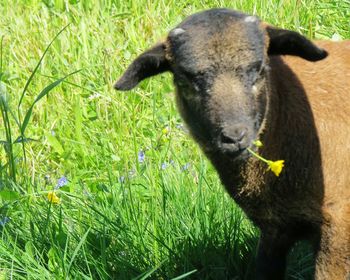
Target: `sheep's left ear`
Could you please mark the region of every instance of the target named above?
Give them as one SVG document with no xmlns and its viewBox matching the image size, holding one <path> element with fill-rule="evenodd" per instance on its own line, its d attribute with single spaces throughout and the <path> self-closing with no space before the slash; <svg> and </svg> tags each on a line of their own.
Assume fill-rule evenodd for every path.
<svg viewBox="0 0 350 280">
<path fill-rule="evenodd" d="M 170 68 L 169 64 L 165 56 L 165 44 L 160 43 L 138 56 L 127 69 L 119 80 L 114 84 L 114 88 L 118 90 L 129 90 L 135 87 L 138 83 L 144 79 L 169 70 Z"/>
<path fill-rule="evenodd" d="M 318 47 L 305 37 L 296 32 L 288 30 L 280 29 L 269 26 L 265 27 L 270 39 L 270 42 L 268 50 L 268 55 L 291 55 L 298 56 L 310 61 L 316 61 L 321 60 L 327 57 L 328 55 L 327 51 Z"/>
</svg>

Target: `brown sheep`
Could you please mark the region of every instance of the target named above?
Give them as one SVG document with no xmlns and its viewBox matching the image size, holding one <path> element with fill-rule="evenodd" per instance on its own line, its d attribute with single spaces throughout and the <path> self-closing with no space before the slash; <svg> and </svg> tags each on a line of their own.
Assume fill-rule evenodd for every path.
<svg viewBox="0 0 350 280">
<path fill-rule="evenodd" d="M 260 229 L 261 235 L 257 257 L 256 279 L 283 279 L 286 266 L 286 255 L 293 244 L 300 239 L 308 239 L 313 242 L 316 256 L 315 279 L 340 280 L 350 279 L 350 74 L 350 42 L 316 42 L 321 48 L 296 32 L 274 28 L 263 23 L 256 17 L 226 9 L 214 9 L 192 15 L 170 32 L 166 40 L 143 53 L 133 62 L 115 85 L 117 90 L 128 90 L 134 87 L 143 79 L 167 71 L 173 72 L 178 108 L 192 135 L 216 169 L 226 190 Z M 285 159 L 285 167 L 279 177 L 267 170 L 265 163 L 252 156 L 247 147 L 272 160 Z M 255 139 L 259 139 L 265 144 L 258 149 L 252 144 Z"/>
</svg>

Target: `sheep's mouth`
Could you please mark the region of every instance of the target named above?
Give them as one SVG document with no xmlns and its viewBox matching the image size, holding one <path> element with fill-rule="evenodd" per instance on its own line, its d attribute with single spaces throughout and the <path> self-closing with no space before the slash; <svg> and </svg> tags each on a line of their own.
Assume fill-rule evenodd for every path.
<svg viewBox="0 0 350 280">
<path fill-rule="evenodd" d="M 248 158 L 249 154 L 249 153 L 246 148 L 244 148 L 236 151 L 226 150 L 223 151 L 223 154 L 226 156 L 230 157 L 231 159 L 238 160 L 243 160 Z"/>
</svg>

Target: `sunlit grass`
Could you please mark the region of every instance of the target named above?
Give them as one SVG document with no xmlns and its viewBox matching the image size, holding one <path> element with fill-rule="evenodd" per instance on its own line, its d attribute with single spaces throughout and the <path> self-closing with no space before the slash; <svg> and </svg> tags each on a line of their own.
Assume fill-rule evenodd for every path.
<svg viewBox="0 0 350 280">
<path fill-rule="evenodd" d="M 333 37 L 350 38 L 350 1 L 293 0 L 229 1 L 108 1 L 19 0 L 0 2 L 0 36 L 2 40 L 0 74 L 0 89 L 8 93 L 7 105 L 22 120 L 44 87 L 81 68 L 79 73 L 70 76 L 34 105 L 24 135 L 34 140 L 25 143 L 24 150 L 21 143 L 13 145 L 13 158 L 9 158 L 2 145 L 0 151 L 0 279 L 169 279 L 174 278 L 205 279 L 251 279 L 258 233 L 224 191 L 213 169 L 184 130 L 175 106 L 170 74 L 165 74 L 144 82 L 133 91 L 124 93 L 112 91 L 112 84 L 135 56 L 165 36 L 167 31 L 191 13 L 211 7 L 230 7 L 259 15 L 268 22 L 320 39 Z M 311 257 L 297 251 L 291 255 L 290 279 L 306 279 L 312 270 Z M 25 86 L 49 43 L 66 24 L 70 24 L 52 44 L 30 84 L 17 113 L 18 104 Z M 62 176 L 68 177 L 68 183 L 54 191 L 60 203 L 49 203 L 48 193 L 54 190 Z M 14 136 L 21 135 L 21 130 L 9 113 L 9 125 Z M 7 141 L 5 119 L 0 117 L 0 140 Z M 13 164 L 16 170 L 10 171 L 9 164 Z M 140 151 L 145 153 L 142 161 L 139 156 Z"/>
</svg>

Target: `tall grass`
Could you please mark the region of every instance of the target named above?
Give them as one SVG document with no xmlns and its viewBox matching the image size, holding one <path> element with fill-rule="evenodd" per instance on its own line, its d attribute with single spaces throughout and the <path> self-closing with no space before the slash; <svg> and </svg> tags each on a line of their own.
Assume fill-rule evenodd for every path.
<svg viewBox="0 0 350 280">
<path fill-rule="evenodd" d="M 137 89 L 126 93 L 115 92 L 110 88 L 114 81 L 136 55 L 163 37 L 169 29 L 191 13 L 211 7 L 229 7 L 260 15 L 265 20 L 273 24 L 298 31 L 312 37 L 321 39 L 334 37 L 349 38 L 350 1 L 322 0 L 198 1 L 137 1 L 16 0 L 0 2 L 0 36 L 1 40 L 0 65 L 0 139 L 2 144 L 0 154 L 0 279 L 251 279 L 258 233 L 224 191 L 213 169 L 189 137 L 175 109 L 170 75 L 166 74 L 144 82 Z M 308 279 L 312 270 L 312 261 L 304 245 L 290 255 L 289 279 Z M 60 204 L 50 203 L 47 194 L 54 190 L 60 200 Z M 65 175 L 69 183 L 61 187 L 58 180 Z M 69 24 L 67 28 L 49 45 L 61 29 Z M 82 71 L 66 78 L 78 69 Z"/>
</svg>

